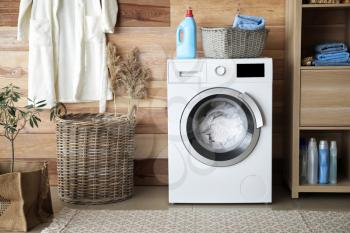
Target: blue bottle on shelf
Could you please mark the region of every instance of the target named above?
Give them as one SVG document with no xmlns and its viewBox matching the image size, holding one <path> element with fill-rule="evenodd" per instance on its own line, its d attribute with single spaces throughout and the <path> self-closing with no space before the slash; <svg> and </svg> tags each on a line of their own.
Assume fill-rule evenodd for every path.
<svg viewBox="0 0 350 233">
<path fill-rule="evenodd" d="M 329 164 L 330 166 L 329 159 L 329 149 L 327 141 L 321 140 L 319 146 L 319 184 L 328 184 L 329 182 Z"/>
<path fill-rule="evenodd" d="M 196 58 L 197 52 L 197 46 L 196 25 L 191 8 L 189 8 L 186 13 L 186 17 L 180 24 L 177 29 L 176 38 L 176 57 L 179 59 L 192 59 Z"/>
</svg>

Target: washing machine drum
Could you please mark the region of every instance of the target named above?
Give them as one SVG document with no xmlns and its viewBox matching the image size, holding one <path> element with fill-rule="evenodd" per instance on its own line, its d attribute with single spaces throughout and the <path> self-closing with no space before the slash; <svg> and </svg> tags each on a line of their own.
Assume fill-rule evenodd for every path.
<svg viewBox="0 0 350 233">
<path fill-rule="evenodd" d="M 182 140 L 185 146 L 192 156 L 204 163 L 211 166 L 231 166 L 240 162 L 248 157 L 254 149 L 258 141 L 260 134 L 260 129 L 263 125 L 262 115 L 256 103 L 248 94 L 239 92 L 235 90 L 227 88 L 213 88 L 204 91 L 195 96 L 186 106 L 181 118 L 180 128 Z"/>
</svg>

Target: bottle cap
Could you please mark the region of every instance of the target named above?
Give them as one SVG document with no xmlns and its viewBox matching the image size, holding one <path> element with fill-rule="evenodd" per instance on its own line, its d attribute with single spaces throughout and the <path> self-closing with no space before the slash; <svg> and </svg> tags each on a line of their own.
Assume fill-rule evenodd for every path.
<svg viewBox="0 0 350 233">
<path fill-rule="evenodd" d="M 186 12 L 186 17 L 193 17 L 193 14 L 192 9 L 193 8 L 189 7 Z"/>
<path fill-rule="evenodd" d="M 337 147 L 337 145 L 336 141 L 331 141 L 331 147 Z"/>
<path fill-rule="evenodd" d="M 328 142 L 325 140 L 321 140 L 319 144 L 319 147 L 322 148 L 328 148 Z"/>
</svg>

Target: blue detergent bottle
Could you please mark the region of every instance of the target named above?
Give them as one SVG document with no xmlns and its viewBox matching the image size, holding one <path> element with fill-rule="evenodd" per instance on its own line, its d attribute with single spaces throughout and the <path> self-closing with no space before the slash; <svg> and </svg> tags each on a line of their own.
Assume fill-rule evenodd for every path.
<svg viewBox="0 0 350 233">
<path fill-rule="evenodd" d="M 329 149 L 327 141 L 323 140 L 321 140 L 319 146 L 319 184 L 328 184 L 329 182 L 329 160 Z"/>
<path fill-rule="evenodd" d="M 191 8 L 189 8 L 186 13 L 186 17 L 180 24 L 177 29 L 176 40 L 176 57 L 179 59 L 191 59 L 196 58 L 197 52 L 197 48 L 196 25 Z"/>
</svg>

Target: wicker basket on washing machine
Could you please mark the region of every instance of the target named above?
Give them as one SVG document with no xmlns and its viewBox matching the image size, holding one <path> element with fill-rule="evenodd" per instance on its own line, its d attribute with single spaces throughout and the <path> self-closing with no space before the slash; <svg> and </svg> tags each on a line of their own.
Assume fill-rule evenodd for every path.
<svg viewBox="0 0 350 233">
<path fill-rule="evenodd" d="M 265 42 L 268 34 L 268 30 L 264 28 L 255 30 L 247 30 L 236 28 L 229 27 L 215 28 L 209 28 L 206 27 L 202 28 L 201 27 L 203 48 L 205 57 L 210 58 L 222 59 L 237 58 L 253 58 L 260 57 L 262 53 L 265 46 Z"/>
</svg>

